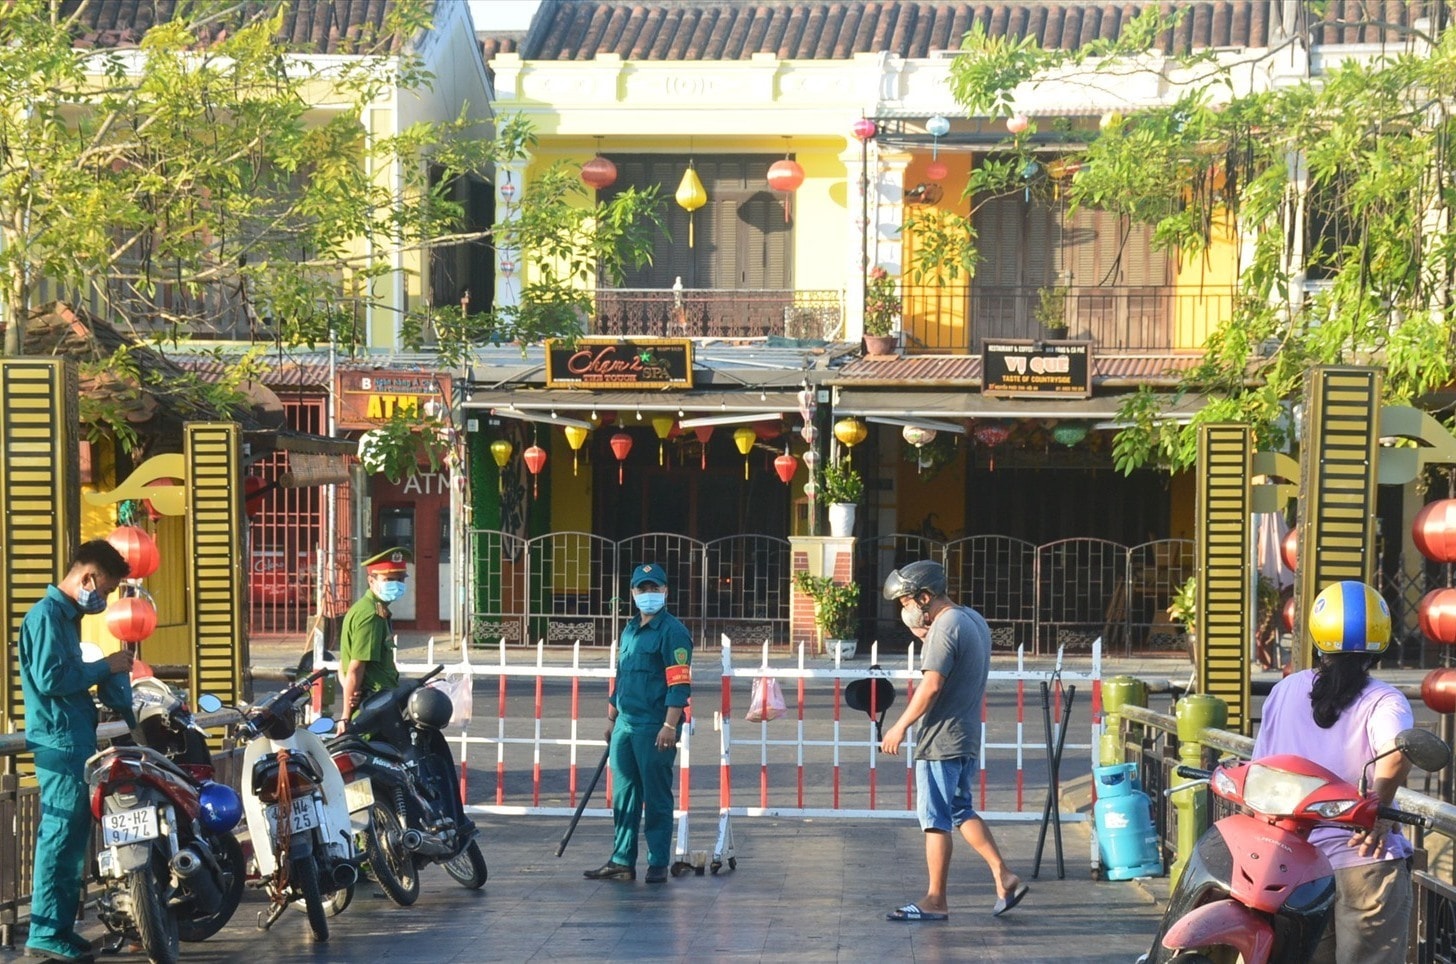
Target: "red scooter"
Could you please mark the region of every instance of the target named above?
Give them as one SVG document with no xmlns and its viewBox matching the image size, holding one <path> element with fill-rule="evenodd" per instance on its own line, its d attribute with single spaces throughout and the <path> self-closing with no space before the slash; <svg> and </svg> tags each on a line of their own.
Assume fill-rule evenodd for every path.
<svg viewBox="0 0 1456 964">
<path fill-rule="evenodd" d="M 1352 785 L 1321 766 L 1295 755 L 1277 755 L 1208 770 L 1179 766 L 1176 774 L 1196 781 L 1170 792 L 1207 781 L 1215 795 L 1252 812 L 1236 812 L 1219 820 L 1200 837 L 1174 889 L 1151 952 L 1140 959 L 1148 964 L 1239 961 L 1249 964 L 1309 961 L 1323 934 L 1335 901 L 1334 871 L 1322 852 L 1307 840 L 1312 830 L 1325 824 L 1367 830 L 1379 819 L 1429 827 L 1427 818 L 1379 805 L 1378 797 Z M 1400 733 L 1391 752 L 1402 752 L 1421 770 L 1440 770 L 1451 762 L 1451 749 L 1431 732 L 1413 728 Z"/>
</svg>

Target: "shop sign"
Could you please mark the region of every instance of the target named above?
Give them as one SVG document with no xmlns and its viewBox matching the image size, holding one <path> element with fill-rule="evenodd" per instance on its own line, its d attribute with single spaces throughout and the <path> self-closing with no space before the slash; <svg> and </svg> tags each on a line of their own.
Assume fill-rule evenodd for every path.
<svg viewBox="0 0 1456 964">
<path fill-rule="evenodd" d="M 549 388 L 631 389 L 650 388 L 692 388 L 692 341 L 687 339 L 640 338 L 627 340 L 582 338 L 573 341 L 548 339 L 546 343 L 546 381 Z"/>
<path fill-rule="evenodd" d="M 399 372 L 373 370 L 363 371 L 343 370 L 337 374 L 337 424 L 340 429 L 369 429 L 389 421 L 397 415 L 412 417 L 441 415 L 448 410 L 448 401 L 451 396 L 451 378 L 448 374 Z"/>
<path fill-rule="evenodd" d="M 1091 347 L 1089 342 L 1071 341 L 987 340 L 983 354 L 982 391 L 984 395 L 1083 397 L 1091 397 Z"/>
</svg>

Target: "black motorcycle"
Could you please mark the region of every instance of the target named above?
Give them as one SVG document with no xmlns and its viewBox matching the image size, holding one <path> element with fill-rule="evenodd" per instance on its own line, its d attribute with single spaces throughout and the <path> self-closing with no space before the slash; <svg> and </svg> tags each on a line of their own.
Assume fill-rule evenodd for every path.
<svg viewBox="0 0 1456 964">
<path fill-rule="evenodd" d="M 366 854 L 372 874 L 390 899 L 402 907 L 415 903 L 420 890 L 419 868 L 439 862 L 456 881 L 468 888 L 479 888 L 487 881 L 488 869 L 476 840 L 476 825 L 466 816 L 459 794 L 453 756 L 442 732 L 454 713 L 451 699 L 441 690 L 425 685 L 445 668 L 441 665 L 420 679 L 405 682 L 367 698 L 341 735 L 328 742 L 329 750 L 345 780 L 351 813 L 369 812 L 364 831 Z"/>
</svg>

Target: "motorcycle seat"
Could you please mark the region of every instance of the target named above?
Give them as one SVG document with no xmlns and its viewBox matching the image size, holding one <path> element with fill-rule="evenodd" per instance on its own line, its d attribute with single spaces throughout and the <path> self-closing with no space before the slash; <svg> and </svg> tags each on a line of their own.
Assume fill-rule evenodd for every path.
<svg viewBox="0 0 1456 964">
<path fill-rule="evenodd" d="M 329 742 L 328 746 L 331 752 L 337 752 L 343 749 L 357 749 L 362 752 L 371 753 L 398 762 L 403 762 L 404 756 L 402 751 L 389 744 L 379 741 L 367 741 L 351 735 L 345 735 Z"/>
</svg>

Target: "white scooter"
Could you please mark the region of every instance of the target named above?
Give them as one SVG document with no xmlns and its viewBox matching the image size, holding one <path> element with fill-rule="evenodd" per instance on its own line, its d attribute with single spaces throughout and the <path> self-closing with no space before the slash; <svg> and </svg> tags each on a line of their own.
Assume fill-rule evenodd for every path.
<svg viewBox="0 0 1456 964">
<path fill-rule="evenodd" d="M 242 794 L 244 813 L 259 874 L 273 904 L 259 915 L 258 928 L 265 930 L 274 924 L 290 902 L 302 900 L 314 940 L 321 942 L 329 939 L 327 896 L 350 889 L 357 880 L 360 857 L 355 845 L 344 781 L 318 734 L 332 732 L 335 723 L 323 717 L 306 729 L 297 728 L 297 704 L 308 694 L 310 685 L 328 672 L 322 669 L 278 693 L 242 710 L 245 718 L 238 731 L 239 739 L 247 741 L 243 759 Z"/>
</svg>

